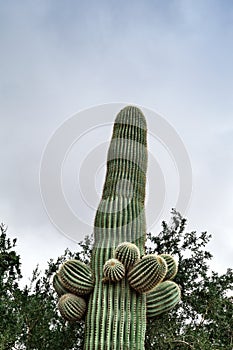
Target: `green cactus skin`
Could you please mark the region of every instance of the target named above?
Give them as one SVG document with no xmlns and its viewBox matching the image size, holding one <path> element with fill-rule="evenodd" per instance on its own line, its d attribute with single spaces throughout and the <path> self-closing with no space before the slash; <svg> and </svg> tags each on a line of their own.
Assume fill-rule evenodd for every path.
<svg viewBox="0 0 233 350">
<path fill-rule="evenodd" d="M 178 265 L 176 261 L 172 255 L 168 254 L 160 254 L 161 257 L 166 261 L 168 269 L 167 268 L 167 273 L 165 277 L 164 276 L 164 280 L 172 280 L 176 275 L 178 271 Z"/>
<path fill-rule="evenodd" d="M 101 200 L 96 213 L 94 225 L 94 245 L 91 257 L 91 268 L 75 260 L 67 261 L 60 269 L 58 273 L 54 278 L 54 287 L 60 295 L 68 290 L 75 294 L 84 295 L 90 293 L 87 307 L 84 350 L 144 350 L 144 345 L 146 326 L 146 317 L 152 317 L 170 309 L 179 301 L 180 297 L 179 287 L 173 282 L 168 281 L 162 282 L 163 279 L 173 275 L 170 271 L 174 268 L 167 256 L 151 255 L 145 256 L 146 225 L 144 208 L 146 181 L 147 159 L 147 129 L 145 119 L 140 109 L 129 106 L 120 111 L 116 118 L 111 141 L 108 153 L 106 177 Z M 60 298 L 58 306 L 63 317 L 70 321 L 79 320 L 85 311 L 84 299 L 68 293 Z M 124 272 L 128 269 L 128 275 Z M 144 257 L 139 260 L 140 255 Z"/>
<path fill-rule="evenodd" d="M 169 311 L 180 301 L 180 297 L 181 295 L 179 286 L 174 282 L 172 281 L 165 281 L 161 283 L 153 290 L 153 291 L 147 294 L 147 316 L 148 318 L 152 318 L 161 314 Z"/>
<path fill-rule="evenodd" d="M 64 289 L 66 289 L 72 293 L 79 295 L 84 295 L 89 294 L 92 290 L 94 286 L 94 279 L 93 274 L 90 268 L 85 264 L 77 260 L 73 259 L 74 260 L 69 260 L 64 263 L 61 267 L 58 273 Z"/>
<path fill-rule="evenodd" d="M 86 303 L 84 299 L 80 297 L 70 293 L 67 293 L 62 296 L 59 300 L 58 304 L 58 308 L 60 312 L 64 319 L 71 322 L 76 321 L 80 321 L 85 313 L 86 309 Z"/>
<path fill-rule="evenodd" d="M 113 134 L 108 153 L 107 172 L 101 201 L 96 214 L 94 226 L 94 233 L 95 245 L 92 251 L 91 266 L 95 275 L 95 286 L 89 300 L 86 319 L 85 350 L 125 350 L 130 349 L 140 350 L 144 349 L 144 342 L 146 326 L 146 296 L 131 289 L 127 277 L 116 283 L 106 283 L 102 282 L 103 274 L 103 267 L 106 261 L 113 257 L 115 249 L 119 244 L 127 241 L 136 244 L 140 251 L 140 255 L 144 255 L 144 250 L 146 235 L 145 213 L 144 209 L 146 178 L 147 158 L 146 123 L 144 116 L 137 107 L 126 107 L 117 115 L 114 126 Z"/>
<path fill-rule="evenodd" d="M 125 267 L 127 269 L 132 266 L 138 261 L 139 261 L 140 256 L 140 252 L 138 247 L 134 244 L 130 242 L 124 242 L 120 244 L 119 244 L 116 249 L 115 252 L 115 258 L 122 262 L 122 263 Z"/>
<path fill-rule="evenodd" d="M 67 293 L 69 293 L 69 290 L 64 287 L 60 277 L 58 273 L 56 273 L 53 278 L 53 286 L 59 297 L 60 296 L 61 296 Z"/>
<path fill-rule="evenodd" d="M 132 288 L 134 288 L 137 292 L 142 293 L 146 293 L 150 291 L 155 288 L 157 284 L 161 282 L 165 276 L 167 272 L 167 265 L 164 259 L 157 255 L 151 254 L 149 255 L 145 255 L 130 271 L 128 275 L 128 280 Z"/>
<path fill-rule="evenodd" d="M 109 259 L 104 265 L 103 272 L 104 276 L 104 280 L 106 281 L 108 280 L 114 282 L 120 281 L 125 275 L 125 269 L 124 265 L 118 260 L 113 258 L 111 259 Z"/>
</svg>

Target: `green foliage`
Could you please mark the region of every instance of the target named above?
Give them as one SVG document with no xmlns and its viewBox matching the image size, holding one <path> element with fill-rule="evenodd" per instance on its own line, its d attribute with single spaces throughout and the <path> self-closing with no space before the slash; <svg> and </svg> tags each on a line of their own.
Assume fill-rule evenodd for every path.
<svg viewBox="0 0 233 350">
<path fill-rule="evenodd" d="M 17 296 L 20 292 L 18 285 L 18 282 L 21 277 L 20 262 L 20 257 L 16 253 L 14 249 L 16 244 L 16 239 L 13 240 L 13 242 L 7 237 L 6 232 L 7 230 L 4 224 L 1 224 L 0 227 L 0 349 L 10 349 L 16 341 L 18 336 L 17 329 L 18 331 L 18 325 L 15 321 L 17 318 L 17 322 L 21 323 L 21 317 L 18 311 Z"/>
<path fill-rule="evenodd" d="M 74 323 L 69 323 L 63 320 L 57 310 L 57 296 L 51 285 L 52 277 L 62 263 L 68 259 L 79 258 L 86 262 L 90 260 L 90 238 L 86 238 L 84 241 L 79 243 L 75 254 L 66 249 L 63 256 L 59 257 L 56 261 L 50 260 L 48 266 L 43 275 L 39 271 L 38 267 L 34 270 L 30 285 L 20 289 L 17 283 L 21 277 L 20 264 L 20 258 L 13 249 L 17 243 L 15 238 L 11 244 L 10 239 L 6 237 L 6 228 L 1 224 L 0 249 L 0 266 L 1 270 L 0 281 L 1 285 L 0 306 L 0 350 L 12 350 L 16 349 L 43 350 L 45 349 L 52 350 L 62 349 L 67 350 L 79 350 L 83 348 L 83 344 L 84 322 L 80 322 L 78 326 Z"/>
<path fill-rule="evenodd" d="M 147 253 L 170 254 L 174 255 L 179 263 L 179 271 L 174 280 L 181 288 L 182 300 L 171 312 L 148 320 L 145 346 L 147 350 L 193 349 L 198 350 L 232 350 L 233 346 L 232 322 L 233 301 L 229 293 L 233 286 L 233 277 L 232 270 L 228 269 L 226 273 L 222 275 L 211 271 L 208 265 L 212 255 L 205 249 L 211 237 L 205 232 L 198 234 L 194 231 L 190 233 L 185 232 L 186 222 L 179 214 L 173 211 L 173 216 L 170 224 L 162 222 L 162 231 L 156 236 L 148 234 Z M 0 311 L 0 350 L 24 349 L 33 350 L 56 350 L 60 349 L 69 350 L 83 350 L 84 330 L 84 323 L 69 323 L 63 320 L 57 310 L 57 297 L 53 290 L 51 283 L 53 275 L 64 261 L 76 258 L 88 264 L 90 260 L 92 238 L 87 238 L 77 246 L 77 253 L 72 253 L 68 250 L 55 261 L 50 260 L 44 273 L 39 273 L 38 267 L 34 272 L 30 285 L 22 289 L 19 288 L 18 283 L 21 276 L 20 265 L 20 258 L 15 251 L 16 239 L 12 242 L 7 238 L 6 229 L 2 224 L 0 243 L 1 292 Z"/>
<path fill-rule="evenodd" d="M 6 290 L 10 290 L 18 287 L 17 281 L 21 278 L 20 262 L 20 258 L 13 249 L 16 244 L 16 239 L 13 239 L 13 241 L 6 237 L 6 233 L 7 229 L 5 225 L 1 223 L 0 228 L 0 284 L 1 292 L 5 292 Z"/>
<path fill-rule="evenodd" d="M 185 232 L 186 221 L 180 214 L 173 210 L 171 224 L 162 223 L 163 230 L 156 236 L 148 235 L 149 241 L 153 243 L 155 248 L 148 247 L 148 252 L 161 254 L 166 253 L 176 256 L 179 263 L 179 267 L 178 272 L 174 280 L 181 288 L 181 301 L 177 307 L 168 314 L 163 315 L 152 320 L 148 320 L 146 342 L 146 349 L 150 349 L 154 348 L 164 350 L 173 349 L 218 350 L 222 349 L 227 350 L 232 350 L 233 346 L 233 320 L 232 315 L 233 311 L 232 300 L 229 293 L 233 288 L 233 273 L 231 269 L 227 270 L 226 274 L 221 275 L 210 270 L 208 263 L 212 256 L 205 248 L 211 237 L 205 231 L 199 235 L 194 231 L 189 233 Z"/>
</svg>

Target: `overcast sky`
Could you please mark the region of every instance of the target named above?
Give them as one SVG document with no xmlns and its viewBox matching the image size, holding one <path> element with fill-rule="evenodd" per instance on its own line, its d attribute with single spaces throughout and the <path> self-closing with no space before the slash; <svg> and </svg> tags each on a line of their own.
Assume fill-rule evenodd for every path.
<svg viewBox="0 0 233 350">
<path fill-rule="evenodd" d="M 190 158 L 193 171 L 193 194 L 187 214 L 190 230 L 207 231 L 213 236 L 208 248 L 215 255 L 211 266 L 221 273 L 232 265 L 233 240 L 232 235 L 233 189 L 232 183 L 233 173 L 233 115 L 233 1 L 198 0 L 168 1 L 67 1 L 55 0 L 23 1 L 0 1 L 0 109 L 1 125 L 0 220 L 7 225 L 9 236 L 18 238 L 18 251 L 21 255 L 23 273 L 27 279 L 38 262 L 43 269 L 48 260 L 63 253 L 66 247 L 75 249 L 74 243 L 58 232 L 47 216 L 41 199 L 39 181 L 40 161 L 46 145 L 54 132 L 65 120 L 78 111 L 100 104 L 115 102 L 144 106 L 161 114 L 176 131 L 183 141 Z M 93 179 L 100 188 L 104 173 L 103 166 L 98 174 L 93 174 Z M 103 130 L 106 143 L 111 133 L 111 124 Z M 89 150 L 90 144 L 84 139 L 83 147 Z M 167 219 L 167 213 L 163 212 L 159 220 Z M 150 151 L 156 158 L 156 152 L 149 143 Z M 156 233 L 159 229 L 158 223 L 151 232 Z M 109 123 L 113 122 L 115 115 L 109 117 Z"/>
</svg>

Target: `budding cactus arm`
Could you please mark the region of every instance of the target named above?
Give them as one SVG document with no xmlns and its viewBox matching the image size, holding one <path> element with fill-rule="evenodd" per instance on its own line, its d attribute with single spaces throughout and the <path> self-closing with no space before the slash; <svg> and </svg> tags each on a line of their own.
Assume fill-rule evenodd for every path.
<svg viewBox="0 0 233 350">
<path fill-rule="evenodd" d="M 148 318 L 151 318 L 160 315 L 165 312 L 170 311 L 180 300 L 180 289 L 176 283 L 172 281 L 165 281 L 161 283 L 160 283 L 154 290 L 147 295 L 147 314 Z"/>
</svg>

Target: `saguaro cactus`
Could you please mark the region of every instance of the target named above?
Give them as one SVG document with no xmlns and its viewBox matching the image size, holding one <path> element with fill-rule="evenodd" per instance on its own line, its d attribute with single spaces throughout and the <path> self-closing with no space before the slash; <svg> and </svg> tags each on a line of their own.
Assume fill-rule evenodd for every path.
<svg viewBox="0 0 233 350">
<path fill-rule="evenodd" d="M 167 280 L 174 277 L 177 271 L 175 260 L 169 255 L 145 255 L 146 226 L 144 205 L 145 197 L 147 161 L 147 128 L 145 119 L 141 111 L 136 107 L 128 106 L 121 110 L 116 118 L 108 154 L 107 165 L 107 172 L 102 197 L 96 215 L 94 225 L 94 246 L 92 253 L 90 268 L 79 262 L 72 260 L 65 263 L 54 277 L 54 287 L 61 297 L 59 301 L 59 308 L 63 317 L 68 320 L 79 320 L 84 313 L 87 301 L 87 309 L 85 317 L 86 332 L 84 350 L 143 350 L 147 317 L 154 317 L 174 307 L 180 298 L 179 288 L 175 283 Z"/>
</svg>

